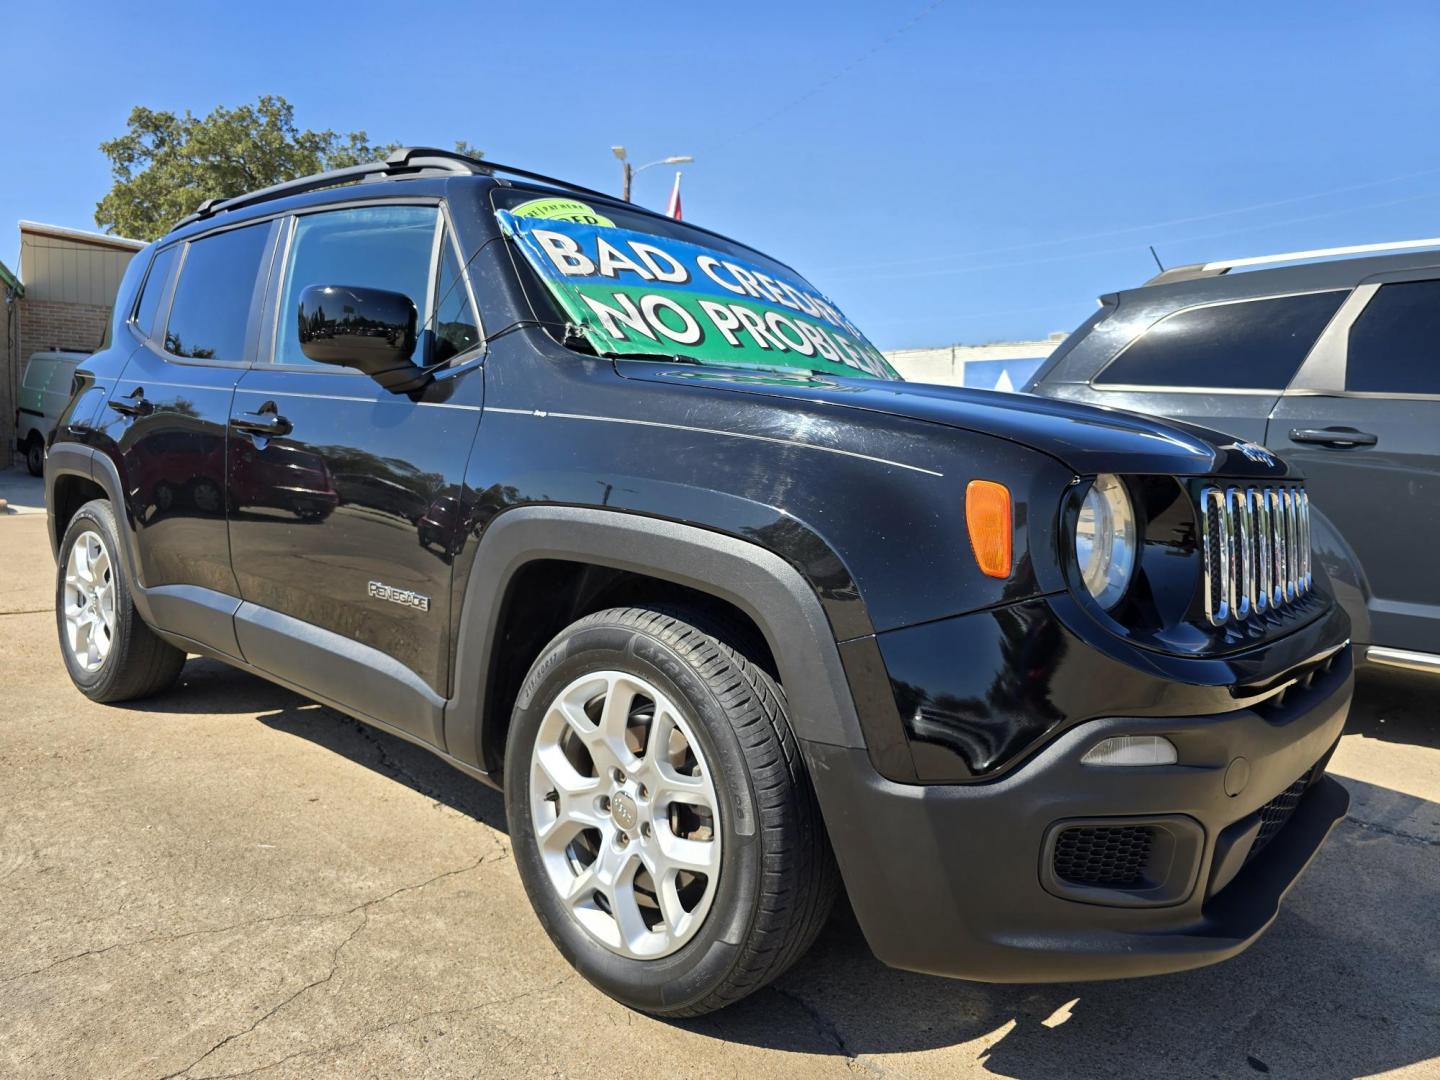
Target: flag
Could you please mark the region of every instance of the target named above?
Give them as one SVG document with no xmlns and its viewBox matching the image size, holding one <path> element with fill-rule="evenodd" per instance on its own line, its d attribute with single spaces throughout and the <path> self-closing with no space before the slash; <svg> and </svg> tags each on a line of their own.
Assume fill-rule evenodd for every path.
<svg viewBox="0 0 1440 1080">
<path fill-rule="evenodd" d="M 677 170 L 673 187 L 666 212 L 669 217 L 676 220 L 682 220 L 681 197 L 680 190 L 681 172 Z"/>
</svg>

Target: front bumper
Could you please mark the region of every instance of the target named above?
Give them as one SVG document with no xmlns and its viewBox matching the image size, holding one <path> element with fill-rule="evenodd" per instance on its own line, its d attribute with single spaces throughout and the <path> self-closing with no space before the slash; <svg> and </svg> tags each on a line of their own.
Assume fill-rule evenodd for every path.
<svg viewBox="0 0 1440 1080">
<path fill-rule="evenodd" d="M 1045 982 L 1129 977 L 1184 970 L 1218 962 L 1247 948 L 1274 919 L 1280 902 L 1349 806 L 1345 788 L 1321 772 L 1343 729 L 1353 688 L 1353 667 L 1348 647 L 1308 687 L 1290 693 L 1285 705 L 1196 716 L 1097 719 L 1070 728 L 1023 765 L 988 783 L 922 785 L 895 783 L 878 774 L 865 750 L 806 743 L 807 760 L 852 904 L 875 955 L 891 967 L 993 982 Z M 1102 892 L 1084 899 L 1057 895 L 1046 842 L 1060 822 L 1100 817 L 1178 822 L 1193 842 L 1177 846 L 1172 888 L 1138 901 Z M 1081 756 L 1104 737 L 1137 734 L 1164 734 L 1179 748 L 1177 765 L 1103 768 L 1080 764 Z M 1282 828 L 1247 862 L 1263 811 L 1303 776 L 1312 780 Z"/>
</svg>

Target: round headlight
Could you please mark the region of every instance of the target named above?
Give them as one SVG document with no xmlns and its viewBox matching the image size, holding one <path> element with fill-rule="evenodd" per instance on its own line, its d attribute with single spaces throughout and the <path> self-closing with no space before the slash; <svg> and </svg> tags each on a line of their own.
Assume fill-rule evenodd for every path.
<svg viewBox="0 0 1440 1080">
<path fill-rule="evenodd" d="M 1075 546 L 1076 558 L 1085 587 L 1101 607 L 1109 609 L 1120 600 L 1129 584 L 1136 561 L 1136 523 L 1131 502 L 1124 484 L 1117 476 L 1102 473 L 1097 477 L 1083 501 L 1075 527 Z"/>
</svg>

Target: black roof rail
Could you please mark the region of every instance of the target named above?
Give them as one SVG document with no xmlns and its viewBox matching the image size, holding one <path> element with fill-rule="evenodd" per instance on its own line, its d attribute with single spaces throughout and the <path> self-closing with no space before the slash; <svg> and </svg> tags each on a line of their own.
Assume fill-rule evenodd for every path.
<svg viewBox="0 0 1440 1080">
<path fill-rule="evenodd" d="M 194 212 L 177 222 L 176 229 L 225 211 L 239 209 L 274 199 L 374 178 L 412 176 L 428 174 L 487 175 L 499 172 L 534 180 L 591 196 L 612 200 L 613 196 L 553 177 L 452 151 L 428 147 L 409 147 L 396 150 L 385 160 L 347 167 L 288 181 L 234 197 L 206 199 Z"/>
</svg>

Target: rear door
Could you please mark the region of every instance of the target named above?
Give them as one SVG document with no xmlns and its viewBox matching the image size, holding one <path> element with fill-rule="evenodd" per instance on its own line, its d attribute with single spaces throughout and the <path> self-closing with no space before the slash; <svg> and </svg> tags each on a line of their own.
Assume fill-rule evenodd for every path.
<svg viewBox="0 0 1440 1080">
<path fill-rule="evenodd" d="M 229 440 L 230 551 L 243 605 L 236 621 L 245 659 L 316 694 L 438 744 L 438 707 L 448 690 L 451 561 L 458 519 L 443 510 L 458 492 L 480 417 L 483 373 L 473 364 L 411 394 L 389 391 L 361 372 L 311 361 L 300 351 L 297 318 L 300 293 L 310 284 L 379 288 L 410 296 L 423 327 L 415 359 L 422 363 L 477 360 L 480 334 L 471 295 L 439 204 L 380 203 L 320 210 L 291 218 L 267 318 L 265 361 L 243 376 L 233 402 Z"/>
<path fill-rule="evenodd" d="M 271 249 L 273 223 L 267 221 L 223 230 L 157 252 L 130 327 L 144 341 L 131 356 L 96 422 L 112 443 L 125 490 L 124 512 L 134 530 L 141 584 L 151 591 L 151 609 L 160 626 L 234 655 L 235 643 L 229 617 L 238 590 L 230 565 L 225 506 L 225 433 L 236 383 L 254 355 L 258 307 Z"/>
<path fill-rule="evenodd" d="M 1215 302 L 1182 308 L 1150 322 L 1142 311 L 1138 316 L 1142 330 L 1128 329 L 1137 318 L 1122 305 L 1091 332 L 1099 342 L 1120 334 L 1117 351 L 1089 380 L 1061 381 L 1074 363 L 1059 365 L 1037 390 L 1043 394 L 1193 422 L 1220 430 L 1243 440 L 1259 442 L 1265 438 L 1266 422 L 1274 404 L 1347 294 L 1342 290 Z M 1083 341 L 1071 355 L 1079 362 Z"/>
<path fill-rule="evenodd" d="M 1359 286 L 1276 407 L 1269 425 L 1267 444 L 1300 467 L 1315 503 L 1333 521 L 1358 556 L 1373 592 L 1370 606 L 1372 642 L 1383 646 L 1440 654 L 1440 574 L 1434 569 L 1440 546 L 1440 276 L 1433 270 L 1377 276 Z"/>
</svg>

